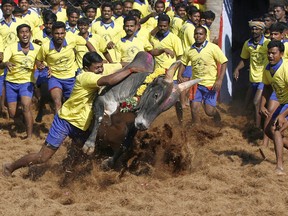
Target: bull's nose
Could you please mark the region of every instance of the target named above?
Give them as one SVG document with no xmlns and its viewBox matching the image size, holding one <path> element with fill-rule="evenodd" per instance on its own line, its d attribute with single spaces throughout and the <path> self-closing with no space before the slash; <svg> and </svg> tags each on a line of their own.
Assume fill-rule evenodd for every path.
<svg viewBox="0 0 288 216">
<path fill-rule="evenodd" d="M 136 123 L 136 125 L 135 125 L 138 130 L 146 130 L 147 129 L 145 125 L 142 123 Z"/>
</svg>

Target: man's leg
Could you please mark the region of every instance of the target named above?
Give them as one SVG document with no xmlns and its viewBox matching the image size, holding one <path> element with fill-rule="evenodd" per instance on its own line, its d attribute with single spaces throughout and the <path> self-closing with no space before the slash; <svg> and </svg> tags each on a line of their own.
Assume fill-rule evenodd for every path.
<svg viewBox="0 0 288 216">
<path fill-rule="evenodd" d="M 52 88 L 54 89 L 50 90 L 50 93 L 55 106 L 55 115 L 61 107 L 62 105 L 62 89 L 58 88 Z"/>
<path fill-rule="evenodd" d="M 281 132 L 273 127 L 274 133 L 273 139 L 274 143 L 275 152 L 276 156 L 276 170 L 277 174 L 284 174 L 283 167 L 283 143 L 282 136 Z"/>
<path fill-rule="evenodd" d="M 268 108 L 267 106 L 268 111 L 270 114 L 266 119 L 265 117 L 264 128 L 264 133 L 266 129 L 271 119 L 273 114 L 277 108 L 280 104 L 277 100 L 272 100 L 271 97 L 268 103 Z M 264 135 L 263 141 L 263 145 L 264 147 L 268 147 L 269 142 L 269 138 L 266 134 L 265 132 Z"/>
<path fill-rule="evenodd" d="M 204 108 L 205 112 L 209 117 L 213 117 L 213 118 L 215 122 L 219 122 L 221 121 L 221 117 L 219 113 L 216 108 L 217 107 L 212 106 L 208 104 L 205 104 Z"/>
<path fill-rule="evenodd" d="M 22 167 L 26 167 L 32 165 L 44 163 L 53 156 L 57 149 L 53 149 L 45 145 L 44 144 L 38 153 L 31 153 L 24 156 L 12 163 L 8 163 L 3 165 L 3 175 L 8 176 L 9 176 L 16 170 Z"/>
<path fill-rule="evenodd" d="M 259 88 L 256 92 L 256 93 L 254 97 L 253 104 L 254 102 L 255 112 L 255 123 L 257 128 L 260 128 L 261 126 L 261 116 L 259 112 L 260 108 L 260 103 L 262 92 L 261 88 L 260 90 Z"/>
<path fill-rule="evenodd" d="M 31 138 L 32 137 L 33 127 L 33 120 L 31 108 L 32 100 L 30 97 L 26 96 L 22 96 L 21 99 L 22 109 L 25 120 L 27 134 L 27 138 Z"/>
<path fill-rule="evenodd" d="M 192 118 L 192 122 L 197 124 L 200 123 L 200 118 L 199 113 L 201 106 L 201 102 L 192 101 L 190 104 Z"/>
</svg>

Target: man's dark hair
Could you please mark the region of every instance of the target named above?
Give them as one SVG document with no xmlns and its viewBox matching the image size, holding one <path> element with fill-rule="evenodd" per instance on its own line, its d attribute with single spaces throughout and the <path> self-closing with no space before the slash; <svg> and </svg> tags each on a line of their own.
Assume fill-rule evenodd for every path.
<svg viewBox="0 0 288 216">
<path fill-rule="evenodd" d="M 281 53 L 283 53 L 285 49 L 284 44 L 280 41 L 272 40 L 274 41 L 270 41 L 267 46 L 268 50 L 275 47 L 279 47 L 278 48 Z"/>
<path fill-rule="evenodd" d="M 191 16 L 196 13 L 200 13 L 200 10 L 196 9 L 198 8 L 196 7 L 192 5 L 193 6 L 187 6 L 186 9 L 187 15 L 190 15 Z"/>
<path fill-rule="evenodd" d="M 78 18 L 77 25 L 88 25 L 89 27 L 90 23 L 90 20 L 87 18 L 84 17 L 79 19 Z"/>
<path fill-rule="evenodd" d="M 65 23 L 60 21 L 55 21 L 57 22 L 53 23 L 52 28 L 52 32 L 57 29 L 63 28 L 65 31 L 66 27 Z"/>
<path fill-rule="evenodd" d="M 270 26 L 269 31 L 272 32 L 278 32 L 283 33 L 285 29 L 285 26 L 281 23 L 278 22 L 274 23 Z"/>
<path fill-rule="evenodd" d="M 128 14 L 129 15 L 131 15 L 140 19 L 141 17 L 141 12 L 137 9 L 133 9 L 129 11 Z"/>
<path fill-rule="evenodd" d="M 263 20 L 266 18 L 270 18 L 271 20 L 275 22 L 276 20 L 276 19 L 272 14 L 266 13 L 263 15 Z"/>
<path fill-rule="evenodd" d="M 176 11 L 177 11 L 181 8 L 184 8 L 186 11 L 186 5 L 183 3 L 178 3 L 177 5 L 176 3 L 175 10 Z"/>
<path fill-rule="evenodd" d="M 132 15 L 127 15 L 124 19 L 123 24 L 124 22 L 124 26 L 126 22 L 129 21 L 134 21 L 136 26 L 137 22 L 136 18 Z"/>
<path fill-rule="evenodd" d="M 49 23 L 47 22 L 52 21 L 52 23 L 54 23 L 58 20 L 57 19 L 56 13 L 55 15 L 52 11 L 48 10 L 44 12 L 43 13 L 43 22 L 45 23 Z"/>
<path fill-rule="evenodd" d="M 121 5 L 119 6 L 123 7 L 123 5 L 122 1 L 115 1 L 114 3 L 113 1 L 112 7 L 113 5 L 113 10 L 116 6 Z"/>
<path fill-rule="evenodd" d="M 85 13 L 90 9 L 94 9 L 96 13 L 97 11 L 97 6 L 93 4 L 90 4 L 85 7 L 83 12 Z"/>
<path fill-rule="evenodd" d="M 279 7 L 285 11 L 285 5 L 283 4 L 274 4 L 273 9 L 274 9 L 278 7 Z"/>
<path fill-rule="evenodd" d="M 27 24 L 22 24 L 18 26 L 17 26 L 16 30 L 18 35 L 21 29 L 26 27 L 27 28 L 28 28 L 31 33 L 31 27 Z"/>
<path fill-rule="evenodd" d="M 159 4 L 163 4 L 165 8 L 165 4 L 164 1 L 160 0 L 157 0 L 154 5 L 154 9 L 156 5 Z"/>
<path fill-rule="evenodd" d="M 6 4 L 10 4 L 15 7 L 16 6 L 17 6 L 15 2 L 12 0 L 2 0 L 1 8 L 4 8 L 2 7 Z"/>
<path fill-rule="evenodd" d="M 99 63 L 103 62 L 103 60 L 101 56 L 96 52 L 88 52 L 84 55 L 83 59 L 82 64 L 83 62 L 83 68 L 88 67 L 89 67 L 94 63 Z"/>
<path fill-rule="evenodd" d="M 113 7 L 111 2 L 104 2 L 101 7 L 101 11 L 102 10 L 106 7 L 109 7 L 112 11 L 113 9 Z"/>
<path fill-rule="evenodd" d="M 161 21 L 168 21 L 168 23 L 170 23 L 170 19 L 168 15 L 166 14 L 160 14 L 158 18 L 158 23 Z"/>
<path fill-rule="evenodd" d="M 71 14 L 76 13 L 79 17 L 80 15 L 80 11 L 76 8 L 72 6 L 69 6 L 66 11 L 67 16 L 68 18 Z"/>
<path fill-rule="evenodd" d="M 210 10 L 208 11 L 203 12 L 203 18 L 207 19 L 211 19 L 214 20 L 215 18 L 216 17 L 214 12 Z"/>
<path fill-rule="evenodd" d="M 15 7 L 14 8 L 14 9 L 12 13 L 13 15 L 16 14 L 23 14 L 24 13 L 23 9 L 17 6 Z"/>
</svg>

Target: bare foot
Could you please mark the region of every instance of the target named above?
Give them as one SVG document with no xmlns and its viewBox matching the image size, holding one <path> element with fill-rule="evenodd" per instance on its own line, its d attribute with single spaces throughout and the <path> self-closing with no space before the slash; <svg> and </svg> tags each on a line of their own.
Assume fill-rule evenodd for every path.
<svg viewBox="0 0 288 216">
<path fill-rule="evenodd" d="M 6 177 L 8 177 L 12 175 L 11 171 L 9 169 L 10 164 L 3 164 L 2 169 L 2 175 Z"/>
<path fill-rule="evenodd" d="M 275 172 L 276 174 L 281 176 L 282 175 L 286 175 L 286 174 L 283 169 L 283 168 L 276 167 Z"/>
</svg>

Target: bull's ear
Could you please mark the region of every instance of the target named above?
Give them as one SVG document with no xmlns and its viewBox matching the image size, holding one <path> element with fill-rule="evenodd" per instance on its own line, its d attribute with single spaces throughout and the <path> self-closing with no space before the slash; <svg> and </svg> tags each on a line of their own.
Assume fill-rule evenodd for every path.
<svg viewBox="0 0 288 216">
<path fill-rule="evenodd" d="M 165 79 L 164 80 L 169 83 L 172 83 L 173 82 L 173 78 L 176 71 L 179 66 L 180 66 L 181 62 L 179 59 L 178 61 L 174 62 L 167 71 L 165 77 Z"/>
<path fill-rule="evenodd" d="M 195 80 L 191 80 L 178 84 L 178 87 L 181 92 L 185 90 L 186 89 L 187 89 L 196 84 L 202 81 L 204 79 L 193 79 Z"/>
</svg>

